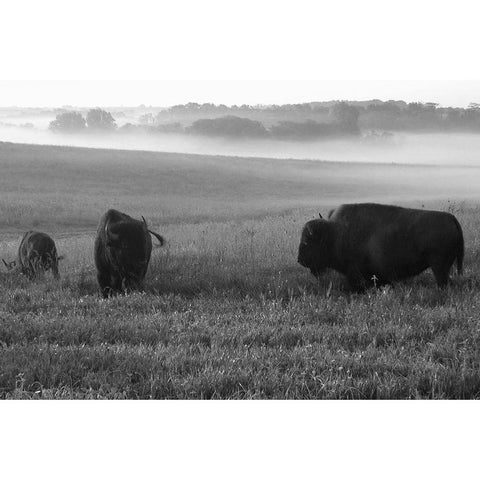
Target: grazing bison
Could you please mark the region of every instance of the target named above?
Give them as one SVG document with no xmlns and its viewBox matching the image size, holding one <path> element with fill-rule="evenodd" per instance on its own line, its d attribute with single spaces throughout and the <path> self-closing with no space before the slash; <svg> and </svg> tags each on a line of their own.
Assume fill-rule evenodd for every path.
<svg viewBox="0 0 480 480">
<path fill-rule="evenodd" d="M 149 229 L 144 218 L 140 221 L 111 208 L 102 216 L 98 228 L 94 248 L 95 263 L 97 270 L 97 278 L 103 296 L 107 298 L 108 294 L 117 293 L 130 289 L 137 289 L 142 288 L 144 279 L 150 259 L 152 248 L 152 242 L 150 234 L 154 235 L 159 241 L 162 246 L 165 240 L 158 234 Z"/>
<path fill-rule="evenodd" d="M 331 268 L 345 275 L 353 290 L 360 291 L 371 285 L 379 286 L 416 275 L 430 267 L 439 286 L 447 285 L 452 265 L 456 259 L 458 273 L 462 274 L 464 250 L 464 240 L 461 227 L 454 215 L 444 212 L 423 210 L 376 204 L 345 204 L 330 212 L 328 220 L 318 219 L 307 222 L 302 232 L 297 261 L 317 276 L 327 268 Z"/>
<path fill-rule="evenodd" d="M 16 268 L 30 279 L 34 278 L 40 274 L 51 269 L 54 277 L 59 279 L 58 262 L 64 257 L 58 256 L 56 247 L 52 238 L 44 232 L 29 231 L 24 234 L 19 247 L 17 261 L 13 261 L 9 262 L 3 261 L 8 270 L 12 270 Z"/>
</svg>

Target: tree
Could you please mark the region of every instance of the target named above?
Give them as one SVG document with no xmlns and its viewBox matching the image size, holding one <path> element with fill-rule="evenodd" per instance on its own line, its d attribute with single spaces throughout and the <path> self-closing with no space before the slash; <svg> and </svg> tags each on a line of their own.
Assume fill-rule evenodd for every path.
<svg viewBox="0 0 480 480">
<path fill-rule="evenodd" d="M 153 114 L 151 113 L 147 113 L 140 116 L 138 121 L 140 125 L 155 125 L 156 121 L 156 120 Z"/>
<path fill-rule="evenodd" d="M 359 130 L 358 123 L 359 112 L 357 108 L 351 105 L 346 102 L 338 102 L 331 107 L 330 114 L 334 119 L 341 127 L 344 131 L 348 133 L 358 133 Z"/>
<path fill-rule="evenodd" d="M 197 120 L 190 126 L 184 130 L 189 133 L 204 135 L 235 137 L 261 137 L 267 135 L 267 130 L 261 122 L 230 115 L 211 119 L 201 119 Z"/>
<path fill-rule="evenodd" d="M 113 130 L 117 127 L 114 119 L 110 112 L 105 111 L 99 108 L 89 110 L 87 114 L 86 121 L 88 128 L 92 130 Z"/>
<path fill-rule="evenodd" d="M 85 119 L 83 117 L 79 112 L 69 111 L 58 114 L 54 120 L 50 122 L 49 127 L 50 130 L 60 132 L 65 132 L 72 133 L 82 131 L 85 129 L 86 125 Z"/>
</svg>

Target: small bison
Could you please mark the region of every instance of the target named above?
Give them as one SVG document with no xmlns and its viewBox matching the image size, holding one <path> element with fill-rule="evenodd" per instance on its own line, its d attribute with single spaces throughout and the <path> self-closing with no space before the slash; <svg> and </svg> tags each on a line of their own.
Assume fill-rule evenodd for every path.
<svg viewBox="0 0 480 480">
<path fill-rule="evenodd" d="M 134 219 L 128 215 L 110 208 L 102 217 L 99 223 L 94 246 L 94 258 L 97 271 L 97 278 L 101 292 L 104 298 L 113 293 L 118 293 L 131 289 L 142 289 L 152 250 L 152 242 L 150 234 L 154 235 L 159 241 L 161 246 L 165 243 L 162 236 L 148 229 L 147 223 L 142 216 L 142 221 Z"/>
<path fill-rule="evenodd" d="M 317 276 L 329 267 L 345 275 L 353 291 L 361 291 L 370 286 L 379 286 L 414 276 L 431 267 L 438 286 L 443 287 L 447 285 L 452 264 L 456 261 L 458 273 L 463 273 L 464 241 L 462 229 L 457 219 L 450 213 L 407 208 L 369 203 L 362 204 L 345 204 L 330 212 L 328 220 L 321 218 L 307 222 L 302 232 L 297 261 Z"/>
<path fill-rule="evenodd" d="M 16 261 L 6 262 L 4 259 L 3 262 L 8 270 L 12 270 L 17 269 L 31 280 L 43 273 L 51 269 L 54 277 L 59 279 L 58 263 L 63 257 L 58 255 L 55 243 L 51 237 L 46 233 L 33 231 L 29 231 L 24 234 L 20 244 Z"/>
</svg>

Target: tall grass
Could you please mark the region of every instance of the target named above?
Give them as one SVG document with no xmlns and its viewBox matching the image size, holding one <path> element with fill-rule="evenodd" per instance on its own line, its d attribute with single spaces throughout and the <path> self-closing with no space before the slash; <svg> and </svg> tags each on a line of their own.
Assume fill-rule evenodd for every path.
<svg viewBox="0 0 480 480">
<path fill-rule="evenodd" d="M 0 365 L 0 391 L 4 398 L 477 398 L 480 394 L 480 331 L 477 324 L 480 307 L 477 231 L 479 227 L 477 207 L 456 212 L 465 228 L 468 252 L 464 278 L 455 278 L 454 285 L 445 291 L 438 290 L 430 273 L 388 289 L 368 291 L 365 295 L 350 295 L 339 275 L 331 274 L 318 282 L 295 262 L 300 221 L 297 215 L 274 216 L 259 220 L 163 226 L 162 232 L 168 240 L 167 248 L 155 250 L 147 279 L 146 291 L 103 300 L 98 294 L 92 262 L 92 235 L 60 239 L 59 250 L 67 255 L 59 284 L 48 278 L 31 283 L 21 276 L 2 274 L 0 280 Z"/>
<path fill-rule="evenodd" d="M 480 210 L 477 203 L 429 199 L 435 183 L 423 167 L 364 166 L 129 152 L 0 144 L 0 255 L 9 261 L 15 257 L 22 232 L 33 228 L 51 233 L 64 260 L 60 264 L 61 281 L 55 282 L 49 274 L 32 282 L 15 273 L 0 272 L 0 397 L 5 398 L 476 398 L 480 396 L 480 331 L 477 324 L 480 312 Z M 343 200 L 384 200 L 387 195 L 419 206 L 424 205 L 454 212 L 463 226 L 466 240 L 465 275 L 444 291 L 438 290 L 430 272 L 391 288 L 350 295 L 341 276 L 331 272 L 318 281 L 295 262 L 300 231 L 305 222 Z M 103 300 L 99 295 L 93 260 L 93 242 L 97 219 L 110 205 L 135 216 L 146 215 L 151 227 L 167 238 L 167 246 L 154 250 L 144 291 Z M 469 171 L 435 173 L 453 180 L 472 175 Z"/>
</svg>

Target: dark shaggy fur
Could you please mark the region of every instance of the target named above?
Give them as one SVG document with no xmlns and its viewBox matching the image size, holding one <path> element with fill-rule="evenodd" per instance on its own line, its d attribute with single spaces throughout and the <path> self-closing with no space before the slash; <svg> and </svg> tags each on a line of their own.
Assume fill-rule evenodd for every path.
<svg viewBox="0 0 480 480">
<path fill-rule="evenodd" d="M 456 259 L 458 274 L 463 272 L 464 240 L 461 227 L 454 215 L 444 212 L 423 210 L 376 204 L 345 204 L 330 212 L 328 220 L 320 219 L 309 221 L 303 229 L 298 256 L 298 262 L 309 269 L 315 275 L 319 275 L 325 268 L 331 268 L 347 276 L 349 283 L 354 290 L 361 291 L 372 285 L 382 285 L 417 275 L 426 269 L 431 268 L 439 286 L 447 285 L 451 268 Z"/>
<path fill-rule="evenodd" d="M 150 234 L 154 235 L 159 241 L 162 246 L 165 240 L 158 234 L 149 230 L 145 221 L 136 220 L 129 216 L 116 210 L 111 209 L 104 214 L 99 223 L 94 248 L 94 257 L 97 270 L 97 278 L 103 296 L 107 298 L 109 294 L 122 292 L 126 290 L 143 288 L 143 283 L 150 259 L 152 248 L 152 242 Z"/>
<path fill-rule="evenodd" d="M 34 278 L 38 275 L 51 269 L 54 277 L 59 279 L 58 262 L 62 257 L 58 256 L 55 243 L 51 237 L 44 232 L 29 231 L 24 234 L 19 247 L 17 260 L 18 264 L 17 266 L 20 271 L 30 279 Z M 7 268 L 15 268 L 15 261 L 8 264 L 4 261 Z"/>
</svg>

